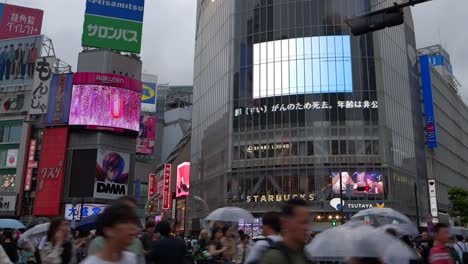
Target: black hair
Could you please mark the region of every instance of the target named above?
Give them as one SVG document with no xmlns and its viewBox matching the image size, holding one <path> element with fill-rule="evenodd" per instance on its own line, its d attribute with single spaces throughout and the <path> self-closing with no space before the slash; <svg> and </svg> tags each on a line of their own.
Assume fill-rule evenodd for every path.
<svg viewBox="0 0 468 264">
<path fill-rule="evenodd" d="M 230 227 L 229 225 L 225 225 L 224 227 L 223 225 L 222 232 L 224 236 L 225 236 L 228 231 L 229 231 Z"/>
<path fill-rule="evenodd" d="M 271 211 L 273 212 L 268 212 L 264 214 L 262 220 L 262 224 L 271 228 L 276 232 L 279 233 L 281 232 L 281 223 L 280 214 L 277 212 L 275 212 Z"/>
<path fill-rule="evenodd" d="M 58 218 L 54 218 L 50 223 L 49 228 L 47 232 L 47 241 L 53 242 L 52 241 L 54 238 L 55 234 L 58 230 L 61 224 L 65 221 L 64 218 L 60 217 L 56 217 Z"/>
<path fill-rule="evenodd" d="M 146 230 L 148 228 L 152 228 L 156 226 L 156 224 L 154 220 L 148 220 L 147 222 L 146 220 L 145 226 Z"/>
<path fill-rule="evenodd" d="M 211 239 L 211 241 L 215 241 L 215 237 L 216 233 L 221 232 L 222 232 L 222 229 L 219 227 L 215 227 L 212 232 Z"/>
<path fill-rule="evenodd" d="M 440 229 L 448 228 L 448 225 L 447 225 L 443 223 L 438 223 L 434 225 L 433 230 L 435 234 L 439 233 Z"/>
<path fill-rule="evenodd" d="M 241 239 L 242 241 L 246 239 L 249 240 L 250 238 L 250 236 L 246 234 L 244 234 Z"/>
<path fill-rule="evenodd" d="M 282 211 L 282 216 L 285 217 L 290 217 L 294 216 L 295 212 L 295 210 L 294 209 L 298 207 L 307 207 L 308 205 L 308 203 L 303 199 L 299 197 L 295 197 L 287 201 L 283 204 Z"/>
<path fill-rule="evenodd" d="M 137 201 L 135 197 L 131 196 L 125 196 L 121 197 L 115 200 L 114 204 L 130 203 L 136 207 L 137 205 Z"/>
<path fill-rule="evenodd" d="M 97 222 L 97 227 L 101 228 L 100 232 L 105 238 L 105 233 L 103 232 L 106 227 L 113 227 L 118 224 L 122 224 L 133 223 L 139 227 L 139 219 L 137 214 L 135 210 L 127 204 L 121 203 L 123 204 L 115 204 L 108 207 L 104 210 L 102 214 L 99 215 Z"/>
<path fill-rule="evenodd" d="M 394 237 L 398 237 L 397 232 L 394 228 L 389 228 L 385 230 L 386 233 Z"/>
<path fill-rule="evenodd" d="M 456 236 L 457 241 L 463 241 L 464 239 L 465 238 L 461 235 L 456 235 Z"/>
<path fill-rule="evenodd" d="M 156 232 L 158 232 L 162 235 L 160 236 L 169 237 L 170 233 L 170 226 L 169 222 L 165 221 L 160 221 L 156 226 Z"/>
</svg>

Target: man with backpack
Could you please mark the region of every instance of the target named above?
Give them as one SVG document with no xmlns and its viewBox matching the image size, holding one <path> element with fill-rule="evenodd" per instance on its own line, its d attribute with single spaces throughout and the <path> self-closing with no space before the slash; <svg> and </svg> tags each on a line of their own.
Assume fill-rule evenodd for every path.
<svg viewBox="0 0 468 264">
<path fill-rule="evenodd" d="M 263 215 L 262 221 L 262 226 L 263 234 L 266 238 L 265 240 L 261 240 L 255 243 L 255 244 L 250 250 L 250 252 L 245 262 L 247 264 L 253 264 L 258 263 L 261 258 L 266 251 L 276 243 L 282 240 L 281 234 L 281 223 L 280 214 L 277 212 L 268 212 Z"/>
<path fill-rule="evenodd" d="M 459 256 L 460 259 L 462 264 L 468 264 L 468 247 L 464 241 L 463 236 L 457 235 L 456 238 L 457 242 L 453 245 L 453 247 Z"/>
<path fill-rule="evenodd" d="M 262 257 L 259 263 L 262 264 L 281 264 L 285 263 L 292 264 L 306 264 L 310 263 L 304 252 L 305 240 L 308 230 L 308 226 L 310 222 L 310 215 L 307 202 L 299 197 L 296 197 L 286 202 L 283 206 L 281 219 L 282 221 L 282 234 L 283 240 L 277 243 L 266 252 Z"/>
</svg>

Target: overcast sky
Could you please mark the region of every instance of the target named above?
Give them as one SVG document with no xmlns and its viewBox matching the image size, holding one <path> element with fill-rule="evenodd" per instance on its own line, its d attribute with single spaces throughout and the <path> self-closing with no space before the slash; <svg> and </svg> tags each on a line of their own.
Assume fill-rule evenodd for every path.
<svg viewBox="0 0 468 264">
<path fill-rule="evenodd" d="M 147 0 L 145 7 L 143 42 L 142 52 L 143 72 L 160 75 L 160 83 L 170 82 L 172 84 L 192 84 L 194 43 L 196 9 L 196 0 Z M 413 12 L 415 22 L 417 43 L 418 48 L 441 43 L 450 54 L 455 74 L 464 87 L 460 89 L 464 98 L 468 100 L 468 56 L 468 17 L 466 13 L 468 9 L 468 0 L 433 0 L 430 2 L 421 4 L 414 7 Z M 81 49 L 80 45 L 84 16 L 85 0 L 6 0 L 10 4 L 15 4 L 43 9 L 45 13 L 43 28 L 43 33 L 53 40 L 57 56 L 72 65 L 76 70 L 77 56 Z"/>
</svg>

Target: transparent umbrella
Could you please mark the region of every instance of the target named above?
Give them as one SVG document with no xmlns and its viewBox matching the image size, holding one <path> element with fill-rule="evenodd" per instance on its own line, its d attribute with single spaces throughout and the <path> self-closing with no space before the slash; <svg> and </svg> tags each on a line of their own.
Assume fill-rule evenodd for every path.
<svg viewBox="0 0 468 264">
<path fill-rule="evenodd" d="M 405 215 L 393 209 L 389 208 L 379 208 L 376 207 L 364 210 L 357 213 L 351 217 L 351 221 L 363 221 L 372 225 L 376 227 L 382 226 L 388 224 L 412 224 L 411 220 Z"/>
<path fill-rule="evenodd" d="M 413 236 L 419 234 L 419 231 L 415 225 L 411 224 L 387 224 L 376 228 L 379 230 L 385 231 L 389 229 L 394 229 L 397 233 L 397 235 L 402 236 L 406 235 L 411 236 Z"/>
<path fill-rule="evenodd" d="M 384 232 L 362 222 L 350 222 L 346 224 L 335 228 L 329 229 L 317 235 L 311 243 L 305 247 L 306 252 L 312 260 L 323 261 L 339 261 L 349 257 L 366 258 L 378 258 L 381 260 L 387 260 L 396 257 L 400 260 L 396 263 L 403 263 L 411 259 L 418 258 L 414 251 L 398 239 Z"/>
<path fill-rule="evenodd" d="M 210 213 L 205 219 L 205 220 L 210 221 L 212 221 L 235 222 L 236 223 L 240 221 L 240 220 L 246 223 L 254 223 L 255 219 L 252 214 L 248 211 L 244 209 L 236 207 L 222 207 L 224 208 L 219 208 Z"/>
<path fill-rule="evenodd" d="M 468 229 L 463 227 L 451 227 L 450 230 L 450 234 L 454 235 L 467 236 L 468 236 Z"/>
<path fill-rule="evenodd" d="M 45 236 L 49 228 L 50 224 L 51 223 L 43 223 L 45 224 L 40 224 L 35 226 L 23 233 L 18 243 L 20 245 L 25 241 L 31 242 L 30 243 L 34 246 L 32 247 L 36 247 L 40 244 L 39 243 L 43 236 Z"/>
</svg>

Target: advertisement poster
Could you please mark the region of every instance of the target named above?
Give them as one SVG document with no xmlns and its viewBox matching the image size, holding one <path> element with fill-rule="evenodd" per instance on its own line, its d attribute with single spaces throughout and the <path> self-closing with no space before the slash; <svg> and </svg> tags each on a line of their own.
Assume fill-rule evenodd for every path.
<svg viewBox="0 0 468 264">
<path fill-rule="evenodd" d="M 43 10 L 36 9 L 6 4 L 0 4 L 0 16 L 1 20 L 0 27 L 0 39 L 7 39 L 23 37 L 40 35 L 42 26 L 43 16 Z"/>
<path fill-rule="evenodd" d="M 144 0 L 110 0 L 108 1 L 87 1 L 85 18 L 84 22 L 82 40 L 82 46 L 86 46 L 102 48 L 108 48 L 116 50 L 138 53 L 140 53 L 141 47 L 144 7 Z"/>
<path fill-rule="evenodd" d="M 156 178 L 155 174 L 149 174 L 148 185 L 148 199 L 152 198 L 155 194 Z"/>
<path fill-rule="evenodd" d="M 38 163 L 35 159 L 36 146 L 37 142 L 34 138 L 30 142 L 28 156 L 26 173 L 24 186 L 24 190 L 26 191 L 30 191 L 32 182 L 33 170 L 34 169 L 38 167 Z"/>
<path fill-rule="evenodd" d="M 171 168 L 171 164 L 165 164 L 164 177 L 163 199 L 163 209 L 170 209 L 172 201 L 171 200 L 170 188 Z"/>
<path fill-rule="evenodd" d="M 357 195 L 380 194 L 384 194 L 384 186 L 383 177 L 381 172 L 375 172 L 357 171 L 353 173 L 351 172 L 341 172 L 341 183 L 342 193 L 346 195 Z M 340 194 L 340 172 L 332 172 L 332 189 L 335 194 Z"/>
<path fill-rule="evenodd" d="M 151 83 L 145 82 L 143 83 L 142 94 L 142 104 L 156 105 L 156 83 Z"/>
<path fill-rule="evenodd" d="M 156 117 L 149 116 L 145 115 L 141 115 L 140 120 L 140 129 L 139 134 L 137 140 L 137 148 L 136 150 L 137 154 L 146 155 L 152 155 L 154 151 L 155 135 Z"/>
<path fill-rule="evenodd" d="M 55 57 L 42 57 L 37 59 L 35 68 L 36 72 L 35 71 L 32 93 L 31 104 L 31 108 L 29 114 L 33 115 L 36 114 L 46 114 L 48 110 L 48 103 L 54 63 L 55 63 Z"/>
<path fill-rule="evenodd" d="M 37 36 L 35 37 L 29 37 L 14 39 L 0 40 L 0 86 L 27 85 L 32 85 L 34 76 L 36 69 L 36 59 L 41 56 L 43 36 Z"/>
<path fill-rule="evenodd" d="M 72 204 L 66 204 L 65 210 L 64 217 L 67 220 L 81 220 L 81 215 L 85 218 L 91 216 L 101 214 L 105 209 L 108 205 L 104 204 L 93 204 L 85 203 L 84 202 L 83 207 L 79 202 L 74 208 Z M 83 208 L 83 211 L 80 210 Z"/>
<path fill-rule="evenodd" d="M 178 198 L 184 196 L 188 196 L 189 194 L 190 173 L 190 164 L 189 162 L 185 162 L 177 166 L 177 172 L 176 193 L 176 197 Z"/>
<path fill-rule="evenodd" d="M 18 149 L 9 149 L 7 152 L 6 162 L 5 167 L 9 168 L 13 168 L 16 167 L 17 163 L 18 151 Z"/>
<path fill-rule="evenodd" d="M 56 124 L 67 124 L 68 122 L 72 89 L 73 73 L 66 74 L 54 74 L 52 78 L 50 90 L 49 101 L 49 109 L 47 117 L 47 124 L 51 125 Z"/>
<path fill-rule="evenodd" d="M 117 152 L 103 149 L 99 149 L 98 151 L 96 169 L 96 176 L 94 188 L 94 198 L 111 199 L 116 199 L 122 196 L 126 196 L 128 193 L 128 183 L 130 160 L 130 154 Z"/>
<path fill-rule="evenodd" d="M 45 128 L 42 144 L 41 157 L 39 164 L 38 176 L 36 188 L 36 195 L 34 207 L 34 216 L 56 216 L 60 214 L 61 205 L 60 204 L 61 199 L 66 158 L 66 153 L 68 141 L 68 130 L 65 126 L 61 128 Z"/>
</svg>

